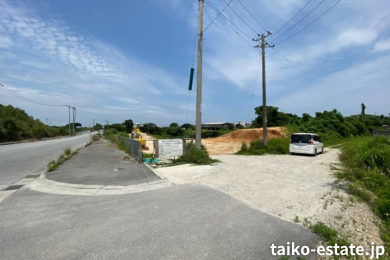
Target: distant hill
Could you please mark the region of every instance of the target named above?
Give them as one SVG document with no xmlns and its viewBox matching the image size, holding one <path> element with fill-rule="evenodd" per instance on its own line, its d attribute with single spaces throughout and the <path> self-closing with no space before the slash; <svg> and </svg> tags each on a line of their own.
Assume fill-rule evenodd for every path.
<svg viewBox="0 0 390 260">
<path fill-rule="evenodd" d="M 10 105 L 6 106 L 0 104 L 0 142 L 21 140 L 30 139 L 39 139 L 45 137 L 50 137 L 62 135 L 67 135 L 67 130 L 63 127 L 56 127 L 48 126 L 41 122 L 41 121 L 30 116 L 23 110 Z"/>
</svg>

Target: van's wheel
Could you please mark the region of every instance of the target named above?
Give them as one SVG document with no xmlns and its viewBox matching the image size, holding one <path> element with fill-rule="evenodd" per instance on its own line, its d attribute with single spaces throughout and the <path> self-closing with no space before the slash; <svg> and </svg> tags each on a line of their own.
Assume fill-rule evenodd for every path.
<svg viewBox="0 0 390 260">
<path fill-rule="evenodd" d="M 313 156 L 316 156 L 317 154 L 317 149 L 315 149 L 314 152 Z"/>
<path fill-rule="evenodd" d="M 322 155 L 324 152 L 324 148 L 322 146 L 321 153 Z"/>
</svg>

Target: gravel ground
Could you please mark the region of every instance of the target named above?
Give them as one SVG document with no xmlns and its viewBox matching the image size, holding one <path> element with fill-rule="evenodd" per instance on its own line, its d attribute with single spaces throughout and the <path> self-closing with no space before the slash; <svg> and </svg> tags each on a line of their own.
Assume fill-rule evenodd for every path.
<svg viewBox="0 0 390 260">
<path fill-rule="evenodd" d="M 255 208 L 286 220 L 306 225 L 322 222 L 337 230 L 352 243 L 368 247 L 372 241 L 377 245 L 383 245 L 379 235 L 379 229 L 375 223 L 379 222 L 366 204 L 361 202 L 347 194 L 343 190 L 339 189 L 332 174 L 331 165 L 339 163 L 339 149 L 327 149 L 325 153 L 314 157 L 309 156 L 275 155 L 251 156 L 227 155 L 217 155 L 212 157 L 221 161 L 221 162 L 211 166 L 197 166 L 185 165 L 157 168 L 156 172 L 162 177 L 175 184 L 194 183 L 206 185 L 229 194 Z"/>
</svg>

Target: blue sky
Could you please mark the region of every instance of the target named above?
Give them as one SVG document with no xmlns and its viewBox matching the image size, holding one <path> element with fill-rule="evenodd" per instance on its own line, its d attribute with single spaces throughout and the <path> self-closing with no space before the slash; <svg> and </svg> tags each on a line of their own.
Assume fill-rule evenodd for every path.
<svg viewBox="0 0 390 260">
<path fill-rule="evenodd" d="M 67 111 L 65 107 L 44 106 L 38 104 L 69 105 L 77 107 L 77 121 L 90 126 L 93 118 L 97 122 L 121 122 L 129 118 L 141 123 L 154 122 L 160 125 L 167 125 L 172 122 L 195 122 L 195 86 L 192 92 L 187 91 L 190 67 L 196 47 L 197 15 L 198 0 L 153 0 L 137 1 L 119 0 L 49 1 L 39 0 L 21 1 L 0 0 L 0 81 L 5 87 L 0 88 L 0 103 L 14 105 L 45 122 L 58 125 L 67 123 Z M 307 6 L 284 30 L 307 15 L 304 19 L 285 34 L 281 31 L 268 39 L 270 43 L 276 43 L 275 49 L 267 49 L 267 91 L 268 105 L 278 106 L 281 111 L 299 114 L 335 109 L 346 115 L 359 114 L 361 101 L 367 105 L 367 113 L 389 115 L 390 106 L 390 2 L 382 0 L 343 0 L 328 13 L 305 30 L 288 40 L 278 43 L 299 31 L 333 5 L 337 0 L 273 0 L 205 0 L 204 27 L 214 21 L 204 33 L 203 76 L 203 122 L 227 121 L 251 121 L 255 117 L 254 107 L 261 105 L 261 57 L 251 40 L 258 33 L 266 33 L 260 24 L 271 32 L 276 32 L 307 2 Z M 216 20 L 215 8 L 221 10 L 230 3 Z M 256 20 L 247 13 L 244 7 L 251 11 Z M 193 63 L 196 69 L 196 54 Z"/>
</svg>

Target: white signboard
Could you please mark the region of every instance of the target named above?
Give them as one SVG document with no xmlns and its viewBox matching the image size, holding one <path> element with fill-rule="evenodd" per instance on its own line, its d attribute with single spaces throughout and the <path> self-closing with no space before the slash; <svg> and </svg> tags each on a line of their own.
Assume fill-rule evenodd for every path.
<svg viewBox="0 0 390 260">
<path fill-rule="evenodd" d="M 178 157 L 182 155 L 183 155 L 183 140 L 181 139 L 162 139 L 158 140 L 158 157 L 161 158 L 167 158 Z"/>
</svg>

